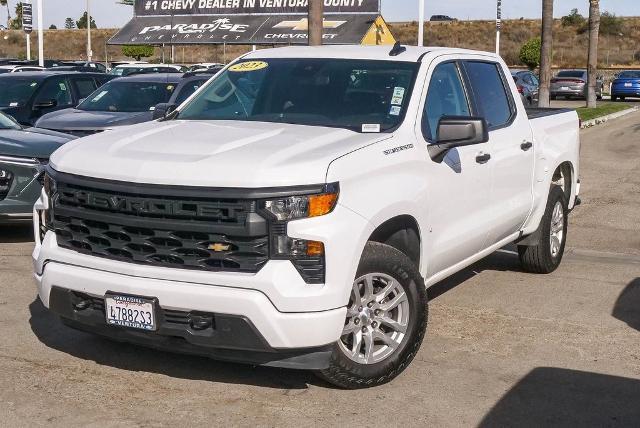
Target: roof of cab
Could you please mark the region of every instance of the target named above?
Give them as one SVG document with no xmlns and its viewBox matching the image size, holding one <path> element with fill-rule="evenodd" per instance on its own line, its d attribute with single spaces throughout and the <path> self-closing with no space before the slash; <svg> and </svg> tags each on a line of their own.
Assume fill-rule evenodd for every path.
<svg viewBox="0 0 640 428">
<path fill-rule="evenodd" d="M 382 46 L 338 45 L 322 46 L 295 46 L 267 49 L 263 49 L 251 52 L 243 57 L 243 59 L 296 58 L 309 58 L 346 59 L 402 61 L 409 62 L 417 62 L 428 53 L 475 54 L 481 54 L 485 55 L 496 56 L 495 53 L 476 51 L 463 49 L 439 47 L 424 47 L 408 46 L 402 45 L 407 49 L 395 57 L 389 55 L 393 47 L 388 45 Z"/>
<path fill-rule="evenodd" d="M 0 74 L 0 78 L 4 79 L 9 78 L 16 79 L 23 78 L 21 79 L 43 80 L 53 76 L 75 76 L 80 75 L 87 76 L 105 76 L 105 73 L 91 72 L 65 71 L 56 71 L 48 69 L 37 71 L 26 71 L 18 73 L 10 73 Z"/>
</svg>

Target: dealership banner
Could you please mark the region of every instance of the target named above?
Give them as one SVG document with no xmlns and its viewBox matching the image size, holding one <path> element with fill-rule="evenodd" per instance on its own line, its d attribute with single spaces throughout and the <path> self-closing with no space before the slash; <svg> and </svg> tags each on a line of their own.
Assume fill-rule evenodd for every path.
<svg viewBox="0 0 640 428">
<path fill-rule="evenodd" d="M 108 41 L 113 45 L 140 44 L 162 45 L 179 44 L 308 44 L 307 0 L 136 0 L 134 18 Z M 385 22 L 379 14 L 380 0 L 325 0 L 324 29 L 324 44 L 387 44 L 395 42 Z"/>
<path fill-rule="evenodd" d="M 208 15 L 231 14 L 288 14 L 307 13 L 308 0 L 144 0 L 135 2 L 135 16 L 174 15 Z M 380 10 L 380 0 L 324 0 L 325 13 L 361 13 L 378 14 Z"/>
</svg>

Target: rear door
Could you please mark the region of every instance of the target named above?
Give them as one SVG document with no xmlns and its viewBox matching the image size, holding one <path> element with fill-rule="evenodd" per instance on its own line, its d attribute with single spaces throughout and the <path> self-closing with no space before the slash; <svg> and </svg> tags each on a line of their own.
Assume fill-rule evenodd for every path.
<svg viewBox="0 0 640 428">
<path fill-rule="evenodd" d="M 441 163 L 433 162 L 426 153 L 426 175 L 428 182 L 428 201 L 426 209 L 430 219 L 429 235 L 425 242 L 426 252 L 429 256 L 428 276 L 432 276 L 473 256 L 484 248 L 488 229 L 492 220 L 491 191 L 491 165 L 483 160 L 484 154 L 490 151 L 489 142 L 477 145 L 455 148 L 450 151 Z M 434 144 L 439 120 L 444 116 L 475 116 L 476 112 L 469 96 L 469 91 L 459 62 L 444 57 L 434 63 L 424 104 L 420 128 L 416 132 L 426 145 Z"/>
<path fill-rule="evenodd" d="M 492 175 L 492 190 L 491 201 L 492 219 L 489 226 L 488 247 L 519 231 L 529 214 L 533 203 L 532 185 L 535 147 L 533 145 L 533 136 L 526 112 L 517 108 L 514 98 L 516 89 L 512 79 L 507 79 L 508 70 L 495 61 L 485 60 L 465 60 L 464 66 L 480 116 L 485 118 L 489 127 L 489 150 Z"/>
</svg>

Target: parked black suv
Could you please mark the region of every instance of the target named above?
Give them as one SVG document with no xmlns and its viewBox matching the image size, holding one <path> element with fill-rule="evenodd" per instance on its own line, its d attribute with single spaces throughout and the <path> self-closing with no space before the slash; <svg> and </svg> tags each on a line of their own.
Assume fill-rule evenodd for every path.
<svg viewBox="0 0 640 428">
<path fill-rule="evenodd" d="M 77 106 L 79 102 L 113 77 L 105 74 L 95 73 L 59 72 L 46 70 L 46 71 L 14 73 L 0 75 L 0 111 L 12 116 L 21 124 L 27 126 L 33 126 L 38 119 L 46 113 Z"/>
</svg>

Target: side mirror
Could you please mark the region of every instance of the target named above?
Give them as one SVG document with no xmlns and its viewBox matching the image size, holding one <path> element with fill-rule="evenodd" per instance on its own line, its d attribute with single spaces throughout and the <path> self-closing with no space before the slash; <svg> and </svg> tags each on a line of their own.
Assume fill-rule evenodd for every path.
<svg viewBox="0 0 640 428">
<path fill-rule="evenodd" d="M 159 103 L 153 108 L 153 112 L 152 119 L 154 120 L 163 119 L 167 117 L 176 110 L 177 106 L 176 104 L 164 103 Z"/>
<path fill-rule="evenodd" d="M 44 109 L 48 108 L 52 108 L 57 106 L 57 101 L 52 99 L 50 100 L 46 100 L 35 103 L 33 107 L 34 110 Z"/>
<path fill-rule="evenodd" d="M 475 117 L 453 116 L 443 116 L 438 123 L 436 142 L 428 146 L 428 151 L 433 161 L 441 163 L 449 150 L 458 147 L 473 145 L 484 143 L 489 141 L 488 126 L 484 118 Z"/>
</svg>

